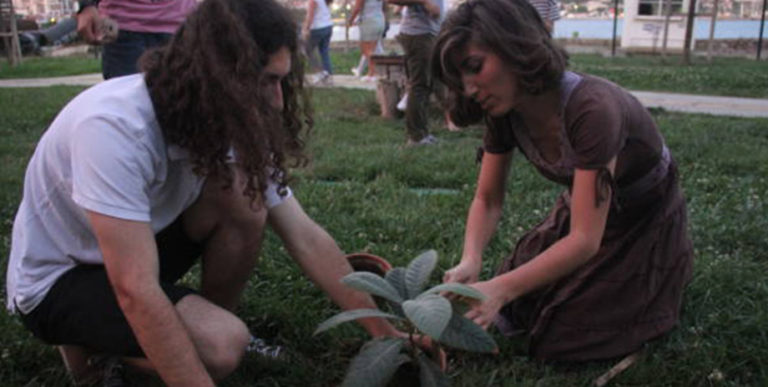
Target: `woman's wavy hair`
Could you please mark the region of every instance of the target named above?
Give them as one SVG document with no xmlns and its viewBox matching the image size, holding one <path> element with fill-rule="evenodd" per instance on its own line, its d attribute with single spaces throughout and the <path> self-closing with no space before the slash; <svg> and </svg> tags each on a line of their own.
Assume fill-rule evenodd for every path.
<svg viewBox="0 0 768 387">
<path fill-rule="evenodd" d="M 204 0 L 191 14 L 166 46 L 150 51 L 142 57 L 141 64 L 158 121 L 167 143 L 177 145 L 190 151 L 195 173 L 204 176 L 222 176 L 231 188 L 234 176 L 230 164 L 233 150 L 238 167 L 243 170 L 247 178 L 243 193 L 260 205 L 256 200 L 266 188 L 270 178 L 277 183 L 283 193 L 288 180 L 287 167 L 306 164 L 303 137 L 307 135 L 312 124 L 312 114 L 307 93 L 304 88 L 304 59 L 300 53 L 296 25 L 288 10 L 273 0 Z M 282 113 L 271 107 L 270 96 L 260 85 L 270 56 L 286 46 L 291 54 L 291 73 L 282 80 L 283 108 Z"/>
<path fill-rule="evenodd" d="M 431 65 L 434 76 L 448 86 L 448 103 L 452 120 L 458 125 L 463 126 L 479 122 L 485 116 L 479 104 L 463 95 L 463 87 L 459 65 L 455 60 L 470 42 L 487 48 L 494 52 L 516 74 L 519 83 L 528 94 L 536 95 L 559 85 L 560 79 L 568 63 L 568 56 L 552 39 L 536 9 L 526 0 L 466 0 L 449 14 L 443 24 L 432 52 Z"/>
</svg>

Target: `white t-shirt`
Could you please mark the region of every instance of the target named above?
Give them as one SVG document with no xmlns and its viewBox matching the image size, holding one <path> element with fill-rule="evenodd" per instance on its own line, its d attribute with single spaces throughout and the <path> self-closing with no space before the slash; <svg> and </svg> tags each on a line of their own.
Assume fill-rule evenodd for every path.
<svg viewBox="0 0 768 387">
<path fill-rule="evenodd" d="M 333 24 L 330 11 L 325 0 L 309 0 L 315 2 L 316 6 L 313 20 L 310 28 L 311 30 L 323 28 L 334 25 Z"/>
<path fill-rule="evenodd" d="M 187 151 L 174 145 L 166 146 L 142 74 L 135 74 L 103 82 L 81 93 L 62 110 L 41 138 L 26 170 L 23 198 L 14 222 L 10 256 L 7 274 L 7 305 L 9 310 L 29 313 L 40 303 L 58 277 L 77 264 L 102 264 L 103 259 L 84 209 L 122 219 L 149 223 L 155 233 L 165 228 L 197 199 L 205 179 L 193 173 L 192 164 Z M 277 194 L 277 186 L 272 182 L 264 194 L 266 207 L 273 208 L 291 195 L 290 189 L 284 197 Z"/>
</svg>

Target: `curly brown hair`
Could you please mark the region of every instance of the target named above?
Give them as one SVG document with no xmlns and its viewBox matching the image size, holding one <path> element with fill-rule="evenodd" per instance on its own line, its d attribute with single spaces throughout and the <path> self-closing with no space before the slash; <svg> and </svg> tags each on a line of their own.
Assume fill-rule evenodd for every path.
<svg viewBox="0 0 768 387">
<path fill-rule="evenodd" d="M 457 124 L 463 126 L 478 122 L 484 118 L 484 113 L 477 103 L 463 95 L 463 86 L 459 66 L 454 62 L 457 53 L 462 52 L 468 43 L 474 43 L 490 49 L 502 59 L 517 76 L 520 84 L 527 93 L 536 95 L 559 85 L 562 75 L 568 64 L 568 55 L 554 43 L 540 16 L 534 7 L 526 0 L 467 0 L 459 5 L 444 21 L 432 52 L 431 65 L 434 76 L 449 87 L 448 100 L 452 120 Z"/>
<path fill-rule="evenodd" d="M 206 0 L 191 14 L 166 46 L 150 51 L 142 57 L 141 64 L 158 121 L 168 144 L 175 144 L 190 151 L 195 173 L 204 176 L 222 176 L 231 188 L 233 175 L 230 150 L 234 151 L 237 165 L 247 176 L 246 186 L 243 193 L 260 205 L 258 201 L 270 178 L 284 191 L 288 180 L 287 167 L 304 165 L 307 159 L 303 153 L 304 139 L 312 125 L 312 114 L 307 93 L 304 87 L 304 60 L 300 54 L 297 27 L 288 10 L 273 0 Z M 271 107 L 268 95 L 258 87 L 271 56 L 286 46 L 291 54 L 291 71 L 281 82 L 283 93 L 283 108 L 282 113 Z"/>
</svg>

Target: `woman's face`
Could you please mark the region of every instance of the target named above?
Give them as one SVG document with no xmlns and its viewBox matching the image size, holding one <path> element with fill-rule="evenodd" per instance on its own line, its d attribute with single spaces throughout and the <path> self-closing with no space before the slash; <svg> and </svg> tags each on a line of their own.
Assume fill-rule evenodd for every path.
<svg viewBox="0 0 768 387">
<path fill-rule="evenodd" d="M 458 67 L 460 71 L 465 95 L 480 104 L 483 110 L 493 117 L 505 115 L 520 102 L 521 91 L 518 87 L 517 78 L 499 56 L 489 49 L 470 41 L 458 56 Z"/>
</svg>

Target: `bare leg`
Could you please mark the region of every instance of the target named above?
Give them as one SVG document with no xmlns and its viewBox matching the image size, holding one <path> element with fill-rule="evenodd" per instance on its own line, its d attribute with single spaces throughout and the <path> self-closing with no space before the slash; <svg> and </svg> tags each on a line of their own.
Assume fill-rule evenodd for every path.
<svg viewBox="0 0 768 387">
<path fill-rule="evenodd" d="M 88 363 L 88 359 L 95 353 L 83 347 L 71 345 L 62 345 L 57 347 L 67 370 L 71 377 L 74 385 L 89 385 L 98 381 L 101 377 L 101 373 L 99 369 Z"/>
<path fill-rule="evenodd" d="M 364 41 L 360 42 L 361 50 L 362 54 L 368 62 L 368 73 L 367 75 L 371 77 L 375 75 L 375 66 L 371 60 L 371 56 L 376 45 L 376 41 Z"/>
</svg>

